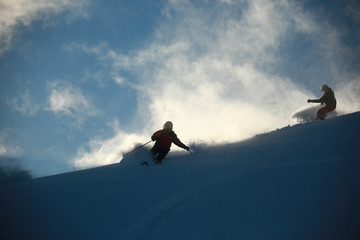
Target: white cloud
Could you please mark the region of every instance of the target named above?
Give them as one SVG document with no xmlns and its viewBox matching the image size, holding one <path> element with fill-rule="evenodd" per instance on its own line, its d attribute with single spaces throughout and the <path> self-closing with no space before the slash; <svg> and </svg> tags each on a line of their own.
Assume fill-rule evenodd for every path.
<svg viewBox="0 0 360 240">
<path fill-rule="evenodd" d="M 93 105 L 90 99 L 84 96 L 81 90 L 68 83 L 64 84 L 57 82 L 51 82 L 48 86 L 49 92 L 49 96 L 48 100 L 49 106 L 48 110 L 54 112 L 55 114 L 67 116 L 76 119 L 78 124 L 82 123 L 86 117 L 99 115 L 99 110 Z"/>
<path fill-rule="evenodd" d="M 187 1 L 170 1 L 163 12 L 169 21 L 160 25 L 153 42 L 144 48 L 126 55 L 117 52 L 102 44 L 95 46 L 80 45 L 85 52 L 96 55 L 101 60 L 111 60 L 115 71 L 129 71 L 137 76 L 139 83 L 135 88 L 139 91 L 138 114 L 134 118 L 139 128 L 136 137 L 123 131 L 116 132 L 115 137 L 91 144 L 87 152 L 82 148 L 75 160 L 76 166 L 89 166 L 89 162 L 98 165 L 115 162 L 120 148 L 128 148 L 141 139 L 149 139 L 151 132 L 160 129 L 164 121 L 171 120 L 174 124 L 174 129 L 182 141 L 187 144 L 193 141 L 212 143 L 234 142 L 267 131 L 293 123 L 290 118 L 293 111 L 307 104 L 306 100 L 313 94 L 303 88 L 303 84 L 298 84 L 287 78 L 276 73 L 272 67 L 278 60 L 278 51 L 286 42 L 287 32 L 313 35 L 320 29 L 303 10 L 292 1 L 243 1 L 245 5 L 229 6 L 225 3 L 215 11 L 197 8 Z M 331 35 L 328 31 L 320 33 Z"/>
<path fill-rule="evenodd" d="M 17 33 L 16 30 L 18 26 L 30 26 L 33 21 L 38 20 L 49 20 L 51 16 L 67 11 L 71 11 L 70 18 L 74 18 L 78 16 L 83 16 L 87 15 L 83 11 L 83 7 L 88 0 L 71 1 L 73 0 L 0 0 L 0 55 L 11 47 L 14 37 Z"/>
</svg>

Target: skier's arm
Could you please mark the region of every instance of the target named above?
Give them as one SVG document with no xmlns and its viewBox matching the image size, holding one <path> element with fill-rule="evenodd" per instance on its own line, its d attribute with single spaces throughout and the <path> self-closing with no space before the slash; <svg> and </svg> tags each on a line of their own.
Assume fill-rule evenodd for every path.
<svg viewBox="0 0 360 240">
<path fill-rule="evenodd" d="M 319 99 L 308 99 L 308 103 L 312 102 L 313 103 L 319 103 L 323 104 L 324 102 L 325 96 L 326 98 L 326 93 Z"/>
<path fill-rule="evenodd" d="M 159 139 L 162 133 L 162 130 L 159 130 L 153 134 L 151 138 L 153 142 L 154 141 L 155 141 Z"/>
<path fill-rule="evenodd" d="M 183 148 L 188 151 L 189 151 L 189 147 L 184 144 L 180 141 L 175 133 L 174 133 L 172 137 L 173 137 L 173 143 L 179 147 Z"/>
<path fill-rule="evenodd" d="M 310 99 L 309 98 L 308 103 L 312 102 L 313 103 L 321 103 L 322 102 L 321 99 Z"/>
</svg>

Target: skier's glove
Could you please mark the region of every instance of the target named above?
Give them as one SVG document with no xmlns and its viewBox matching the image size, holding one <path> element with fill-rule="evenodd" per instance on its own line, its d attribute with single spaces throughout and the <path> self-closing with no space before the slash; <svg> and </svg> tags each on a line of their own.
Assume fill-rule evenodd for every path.
<svg viewBox="0 0 360 240">
<path fill-rule="evenodd" d="M 185 146 L 184 149 L 188 151 L 189 151 L 190 148 L 187 146 Z"/>
<path fill-rule="evenodd" d="M 313 102 L 313 100 L 309 99 L 306 101 L 309 103 Z"/>
</svg>

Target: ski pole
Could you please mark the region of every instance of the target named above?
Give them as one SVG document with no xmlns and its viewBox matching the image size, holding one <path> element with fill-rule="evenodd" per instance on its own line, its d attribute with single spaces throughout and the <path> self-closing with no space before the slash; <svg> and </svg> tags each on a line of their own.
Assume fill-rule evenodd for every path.
<svg viewBox="0 0 360 240">
<path fill-rule="evenodd" d="M 149 141 L 144 144 L 143 144 L 140 146 L 124 154 L 123 153 L 123 157 L 125 157 L 125 155 L 129 154 L 139 149 L 140 148 L 141 148 L 150 143 L 152 140 Z"/>
</svg>

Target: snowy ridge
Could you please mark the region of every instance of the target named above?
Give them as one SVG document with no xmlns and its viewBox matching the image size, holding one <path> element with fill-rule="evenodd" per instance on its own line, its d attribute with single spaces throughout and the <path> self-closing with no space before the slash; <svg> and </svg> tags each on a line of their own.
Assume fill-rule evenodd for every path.
<svg viewBox="0 0 360 240">
<path fill-rule="evenodd" d="M 277 239 L 360 239 L 360 158 L 358 153 L 360 128 L 360 112 L 329 119 L 291 126 L 260 135 L 242 142 L 220 146 L 193 146 L 194 154 L 172 151 L 162 165 L 139 166 L 139 162 L 149 159 L 148 149 L 143 148 L 126 157 L 121 163 L 85 170 L 36 179 L 0 187 L 0 207 L 2 228 L 0 239 L 109 239 L 133 240 L 142 239 Z"/>
</svg>

